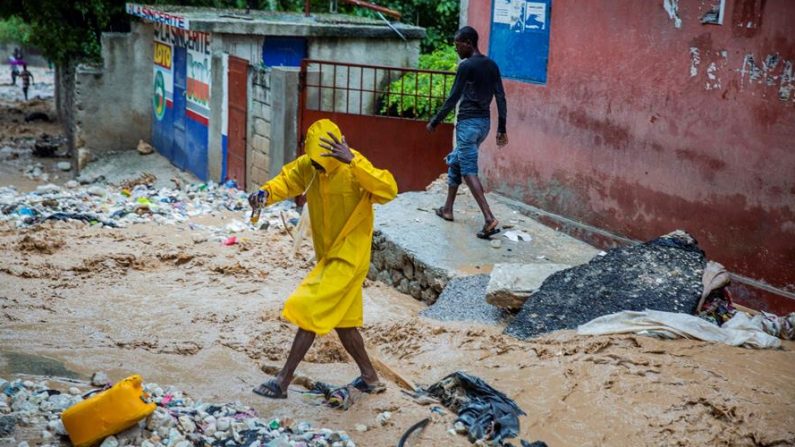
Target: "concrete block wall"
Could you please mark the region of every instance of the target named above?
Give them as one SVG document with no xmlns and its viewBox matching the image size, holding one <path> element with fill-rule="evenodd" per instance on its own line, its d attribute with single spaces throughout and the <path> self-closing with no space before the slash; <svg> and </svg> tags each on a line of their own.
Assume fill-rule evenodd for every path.
<svg viewBox="0 0 795 447">
<path fill-rule="evenodd" d="M 271 71 L 257 66 L 251 66 L 249 70 L 250 87 L 248 107 L 247 154 L 247 190 L 252 191 L 269 179 L 270 172 L 271 142 L 271 124 L 273 119 L 271 89 Z"/>
<path fill-rule="evenodd" d="M 299 79 L 300 69 L 296 67 L 280 67 L 271 69 L 271 87 L 270 85 L 272 118 L 270 125 L 270 160 L 269 173 L 271 177 L 277 174 L 285 164 L 295 159 L 298 147 L 298 138 L 297 125 L 299 94 Z"/>
<path fill-rule="evenodd" d="M 140 139 L 149 140 L 151 136 L 152 116 L 152 93 L 153 75 L 151 69 L 153 62 L 152 26 L 134 23 L 130 33 L 103 33 L 101 40 L 103 62 L 97 65 L 79 65 L 71 74 L 72 80 L 59 81 L 59 86 L 70 90 L 63 95 L 74 99 L 60 108 L 61 116 L 73 135 L 74 147 L 85 146 L 96 152 L 134 149 Z"/>
</svg>

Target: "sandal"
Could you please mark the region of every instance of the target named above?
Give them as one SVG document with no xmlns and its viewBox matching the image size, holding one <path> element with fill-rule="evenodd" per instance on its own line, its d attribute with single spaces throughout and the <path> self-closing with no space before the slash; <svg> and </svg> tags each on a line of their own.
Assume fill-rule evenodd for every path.
<svg viewBox="0 0 795 447">
<path fill-rule="evenodd" d="M 379 394 L 386 391 L 386 386 L 384 383 L 380 382 L 371 385 L 366 383 L 363 378 L 359 376 L 349 385 L 364 393 L 371 394 Z"/>
<path fill-rule="evenodd" d="M 263 383 L 257 387 L 253 389 L 254 393 L 267 398 L 276 399 L 287 399 L 287 392 L 281 389 L 281 387 L 275 379 L 272 379 L 268 381 Z"/>
<path fill-rule="evenodd" d="M 501 231 L 499 227 L 498 229 L 499 222 L 495 220 L 490 224 L 485 224 L 482 230 L 475 235 L 481 239 L 491 239 L 491 236 L 497 234 Z"/>
<path fill-rule="evenodd" d="M 435 208 L 435 214 L 439 217 L 447 221 L 453 222 L 454 218 L 453 217 L 449 217 L 449 218 L 444 215 L 444 211 L 443 207 L 438 207 L 440 208 Z"/>
</svg>

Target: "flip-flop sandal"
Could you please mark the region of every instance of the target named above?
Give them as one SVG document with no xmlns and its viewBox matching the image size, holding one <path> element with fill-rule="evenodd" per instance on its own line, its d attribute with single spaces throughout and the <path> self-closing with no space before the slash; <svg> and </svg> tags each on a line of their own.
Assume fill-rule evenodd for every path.
<svg viewBox="0 0 795 447">
<path fill-rule="evenodd" d="M 439 207 L 434 210 L 436 215 L 444 220 L 452 222 L 454 221 L 454 218 L 449 218 L 445 216 L 443 211 L 443 207 Z"/>
<path fill-rule="evenodd" d="M 352 386 L 358 390 L 364 393 L 371 394 L 379 394 L 386 391 L 386 386 L 383 382 L 378 382 L 372 385 L 367 384 L 361 376 L 359 376 L 349 385 Z"/>
<path fill-rule="evenodd" d="M 276 399 L 286 399 L 287 395 L 286 391 L 283 391 L 278 383 L 274 378 L 268 381 L 263 383 L 257 387 L 253 389 L 254 393 L 267 398 Z"/>
<path fill-rule="evenodd" d="M 498 223 L 496 223 L 492 228 L 488 229 L 487 229 L 485 225 L 484 227 L 481 231 L 476 234 L 477 237 L 481 239 L 485 239 L 487 240 L 492 238 L 490 237 L 496 234 L 497 234 L 501 231 L 498 227 Z"/>
</svg>

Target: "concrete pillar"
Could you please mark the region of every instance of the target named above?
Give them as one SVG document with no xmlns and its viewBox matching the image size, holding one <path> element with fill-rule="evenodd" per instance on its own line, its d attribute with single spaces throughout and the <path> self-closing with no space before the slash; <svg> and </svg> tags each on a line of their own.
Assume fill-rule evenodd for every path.
<svg viewBox="0 0 795 447">
<path fill-rule="evenodd" d="M 222 183 L 224 174 L 222 170 L 224 154 L 222 144 L 223 123 L 227 112 L 225 100 L 227 96 L 227 57 L 222 50 L 224 46 L 222 36 L 218 34 L 213 34 L 211 42 L 211 82 L 208 157 L 208 178 Z"/>
<path fill-rule="evenodd" d="M 272 110 L 270 156 L 269 174 L 271 177 L 277 174 L 284 165 L 295 159 L 297 151 L 298 139 L 297 121 L 299 96 L 299 68 L 280 67 L 272 69 L 271 76 L 271 86 Z"/>
<path fill-rule="evenodd" d="M 460 0 L 459 24 L 459 28 L 463 27 L 468 25 L 468 12 L 469 0 Z"/>
</svg>

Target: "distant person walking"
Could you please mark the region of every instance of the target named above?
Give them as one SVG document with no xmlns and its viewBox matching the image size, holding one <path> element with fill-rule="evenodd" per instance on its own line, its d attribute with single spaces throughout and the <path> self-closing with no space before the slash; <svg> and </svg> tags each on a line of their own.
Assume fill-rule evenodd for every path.
<svg viewBox="0 0 795 447">
<path fill-rule="evenodd" d="M 9 62 L 11 69 L 12 85 L 16 85 L 16 80 L 19 75 L 19 65 L 23 63 L 21 50 L 19 48 L 15 48 L 13 52 L 12 56 L 9 57 Z"/>
<path fill-rule="evenodd" d="M 31 72 L 27 70 L 27 65 L 23 65 L 23 69 L 19 76 L 22 81 L 22 87 L 24 95 L 26 102 L 28 99 L 28 91 L 31 84 L 34 78 Z"/>
<path fill-rule="evenodd" d="M 444 220 L 453 221 L 453 207 L 458 189 L 462 182 L 462 177 L 474 196 L 484 216 L 485 223 L 481 231 L 477 232 L 477 238 L 488 239 L 500 231 L 499 223 L 491 211 L 478 175 L 478 149 L 490 131 L 490 106 L 492 98 L 496 98 L 498 114 L 498 125 L 496 139 L 499 148 L 509 143 L 506 132 L 506 101 L 499 68 L 495 62 L 481 53 L 478 48 L 478 34 L 474 28 L 467 26 L 460 29 L 455 36 L 455 49 L 462 61 L 459 65 L 451 92 L 439 111 L 427 125 L 428 132 L 433 132 L 436 126 L 441 123 L 460 101 L 457 115 L 456 134 L 456 146 L 446 158 L 448 166 L 448 193 L 445 205 L 435 210 L 436 214 Z"/>
</svg>

